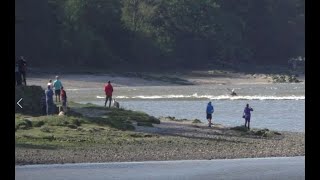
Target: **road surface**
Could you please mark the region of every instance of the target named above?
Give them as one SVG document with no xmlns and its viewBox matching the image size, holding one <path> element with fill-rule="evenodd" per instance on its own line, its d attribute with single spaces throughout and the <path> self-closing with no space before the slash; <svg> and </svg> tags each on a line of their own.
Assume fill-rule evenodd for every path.
<svg viewBox="0 0 320 180">
<path fill-rule="evenodd" d="M 214 160 L 193 160 L 171 161 L 156 161 L 134 162 L 97 163 L 64 164 L 42 165 L 35 165 L 15 166 L 15 180 L 22 180 L 88 180 L 86 179 L 103 180 L 113 179 L 122 180 L 126 179 L 137 180 L 149 179 L 147 180 L 170 179 L 174 180 L 177 179 L 203 179 L 207 180 L 212 179 L 260 179 L 282 179 L 294 180 L 297 179 L 305 179 L 305 156 L 301 156 L 297 157 L 285 157 L 263 158 L 232 159 Z"/>
</svg>

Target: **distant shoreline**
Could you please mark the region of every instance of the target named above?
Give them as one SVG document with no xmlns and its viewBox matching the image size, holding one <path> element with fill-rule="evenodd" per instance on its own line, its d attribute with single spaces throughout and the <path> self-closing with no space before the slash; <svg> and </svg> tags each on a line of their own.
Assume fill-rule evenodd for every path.
<svg viewBox="0 0 320 180">
<path fill-rule="evenodd" d="M 92 73 L 60 73 L 56 74 L 50 73 L 29 73 L 27 80 L 28 84 L 37 85 L 45 87 L 49 79 L 54 79 L 56 75 L 59 75 L 62 82 L 64 83 L 65 87 L 72 88 L 95 88 L 100 87 L 109 80 L 112 81 L 114 86 L 157 86 L 180 85 L 188 85 L 229 84 L 272 84 L 272 79 L 270 74 L 250 74 L 238 73 L 226 71 L 193 71 L 186 73 L 187 72 L 181 73 L 178 72 L 174 73 L 162 73 L 164 74 L 156 73 Z M 304 75 L 300 75 L 298 78 L 301 82 L 299 83 L 304 83 L 305 79 Z"/>
</svg>

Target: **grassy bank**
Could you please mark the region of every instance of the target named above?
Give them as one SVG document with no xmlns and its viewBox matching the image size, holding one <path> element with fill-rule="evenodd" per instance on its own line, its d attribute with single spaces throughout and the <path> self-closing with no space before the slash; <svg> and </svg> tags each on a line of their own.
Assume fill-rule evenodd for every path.
<svg viewBox="0 0 320 180">
<path fill-rule="evenodd" d="M 83 147 L 90 146 L 93 144 L 103 144 L 116 143 L 121 141 L 125 141 L 135 136 L 144 136 L 142 135 L 135 135 L 135 133 L 129 130 L 135 130 L 133 123 L 139 123 L 139 125 L 152 126 L 152 123 L 160 123 L 159 120 L 142 112 L 138 112 L 121 109 L 100 107 L 90 104 L 83 105 L 70 102 L 70 111 L 64 116 L 52 115 L 54 116 L 32 116 L 16 113 L 15 117 L 16 141 L 16 145 L 19 147 L 35 146 L 56 148 L 63 147 Z M 86 116 L 85 113 L 89 111 L 93 116 Z"/>
</svg>

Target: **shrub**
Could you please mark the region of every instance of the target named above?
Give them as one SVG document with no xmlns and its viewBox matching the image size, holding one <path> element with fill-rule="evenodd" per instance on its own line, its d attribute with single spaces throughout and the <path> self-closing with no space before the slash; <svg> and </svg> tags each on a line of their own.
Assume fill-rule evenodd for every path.
<svg viewBox="0 0 320 180">
<path fill-rule="evenodd" d="M 32 121 L 32 126 L 35 127 L 40 127 L 44 125 L 46 123 L 42 120 L 38 120 L 40 121 Z"/>
<path fill-rule="evenodd" d="M 22 119 L 24 120 L 18 120 L 16 123 L 15 128 L 18 129 L 28 129 L 32 128 L 32 122 L 31 121 L 27 119 Z"/>
<path fill-rule="evenodd" d="M 45 126 L 42 126 L 40 129 L 40 131 L 50 133 L 48 132 L 52 132 L 52 131 L 49 127 Z"/>
</svg>

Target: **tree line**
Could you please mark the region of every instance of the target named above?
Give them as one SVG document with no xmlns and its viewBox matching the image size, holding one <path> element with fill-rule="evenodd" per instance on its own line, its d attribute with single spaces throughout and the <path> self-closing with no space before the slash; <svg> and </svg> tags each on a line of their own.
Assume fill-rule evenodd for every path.
<svg viewBox="0 0 320 180">
<path fill-rule="evenodd" d="M 16 56 L 23 55 L 28 58 L 31 64 L 35 66 L 43 66 L 60 64 L 71 66 L 84 66 L 112 68 L 113 67 L 154 69 L 175 67 L 188 68 L 206 67 L 215 64 L 233 64 L 246 63 L 266 65 L 281 65 L 286 64 L 290 58 L 304 56 L 305 38 L 304 0 L 170 0 L 15 0 L 15 13 L 16 17 L 15 36 Z"/>
</svg>

